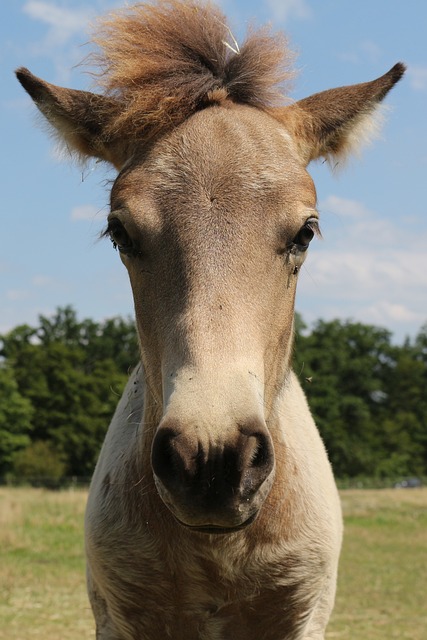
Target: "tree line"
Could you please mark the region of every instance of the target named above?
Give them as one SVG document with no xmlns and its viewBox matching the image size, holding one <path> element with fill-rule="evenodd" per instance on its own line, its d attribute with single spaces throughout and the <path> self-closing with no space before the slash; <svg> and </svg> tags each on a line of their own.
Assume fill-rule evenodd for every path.
<svg viewBox="0 0 427 640">
<path fill-rule="evenodd" d="M 38 326 L 20 325 L 0 338 L 0 477 L 14 479 L 74 476 L 89 477 L 92 472 L 109 422 L 131 371 L 138 361 L 138 343 L 133 319 L 118 317 L 99 322 L 88 319 L 80 321 L 74 309 L 69 306 L 57 310 L 52 317 L 39 316 Z M 341 479 L 362 477 L 389 478 L 427 475 L 427 323 L 422 327 L 416 337 L 398 345 L 393 344 L 391 332 L 383 328 L 349 321 L 317 321 L 309 330 L 297 314 L 293 365 L 307 395 L 311 409 L 328 451 L 336 476 Z"/>
</svg>

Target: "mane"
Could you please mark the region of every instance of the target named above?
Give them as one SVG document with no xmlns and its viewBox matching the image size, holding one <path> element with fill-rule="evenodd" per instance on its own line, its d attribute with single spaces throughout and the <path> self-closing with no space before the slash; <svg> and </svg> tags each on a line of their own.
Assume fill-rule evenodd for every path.
<svg viewBox="0 0 427 640">
<path fill-rule="evenodd" d="M 144 135 L 145 139 L 163 132 L 181 123 L 196 111 L 212 104 L 228 100 L 261 108 L 267 108 L 283 102 L 284 85 L 291 77 L 290 64 L 292 57 L 283 34 L 272 35 L 267 28 L 251 32 L 240 47 L 234 38 L 221 11 L 213 5 L 190 0 L 160 0 L 155 4 L 138 4 L 110 14 L 98 22 L 93 40 L 101 52 L 94 55 L 99 68 L 98 81 L 105 95 L 115 98 L 120 106 L 110 123 L 107 135 L 114 137 L 118 135 L 126 139 Z"/>
</svg>

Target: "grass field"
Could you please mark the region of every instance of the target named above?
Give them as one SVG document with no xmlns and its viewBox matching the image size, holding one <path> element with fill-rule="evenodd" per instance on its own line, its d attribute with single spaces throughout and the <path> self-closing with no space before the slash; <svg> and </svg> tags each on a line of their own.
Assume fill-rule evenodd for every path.
<svg viewBox="0 0 427 640">
<path fill-rule="evenodd" d="M 424 640 L 427 636 L 427 488 L 414 490 L 342 491 L 346 528 L 336 606 L 326 639 L 355 640 Z M 85 590 L 82 523 L 86 496 L 84 491 L 50 492 L 44 490 L 0 488 L 0 640 L 77 640 L 94 639 L 94 628 Z"/>
</svg>

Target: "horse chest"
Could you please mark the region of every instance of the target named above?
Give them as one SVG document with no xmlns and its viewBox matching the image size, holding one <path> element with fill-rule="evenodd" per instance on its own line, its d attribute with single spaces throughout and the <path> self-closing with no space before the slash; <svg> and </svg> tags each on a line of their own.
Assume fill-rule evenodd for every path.
<svg viewBox="0 0 427 640">
<path fill-rule="evenodd" d="M 300 582 L 294 579 L 287 581 L 285 573 L 275 576 L 270 567 L 254 569 L 249 561 L 245 566 L 234 566 L 225 558 L 220 559 L 213 554 L 201 554 L 196 550 L 183 552 L 177 549 L 161 550 L 150 540 L 141 540 L 137 548 L 133 545 L 122 558 L 112 561 L 111 555 L 105 575 L 97 577 L 106 589 L 108 610 L 117 612 L 114 618 L 115 627 L 125 637 L 152 640 L 160 638 L 178 640 L 297 640 L 300 636 L 313 604 L 310 597 L 305 594 Z M 105 550 L 103 561 L 96 563 L 107 567 Z M 128 636 L 122 632 L 126 627 Z"/>
</svg>

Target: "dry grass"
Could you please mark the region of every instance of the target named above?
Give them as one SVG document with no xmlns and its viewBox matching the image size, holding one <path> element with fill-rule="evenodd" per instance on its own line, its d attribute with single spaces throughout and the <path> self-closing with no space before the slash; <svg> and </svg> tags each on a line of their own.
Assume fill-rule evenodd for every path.
<svg viewBox="0 0 427 640">
<path fill-rule="evenodd" d="M 87 493 L 81 491 L 51 492 L 35 489 L 10 489 L 0 488 L 0 640 L 81 640 L 94 638 L 94 627 L 85 589 L 82 525 Z"/>
<path fill-rule="evenodd" d="M 346 529 L 336 607 L 327 635 L 327 640 L 425 640 L 427 625 L 426 595 L 427 591 L 427 489 L 415 490 L 345 491 L 341 493 L 346 523 Z M 94 626 L 85 590 L 82 528 L 86 493 L 82 491 L 52 492 L 42 490 L 0 488 L 0 640 L 82 640 L 94 638 Z"/>
<path fill-rule="evenodd" d="M 412 489 L 414 490 L 345 491 L 341 493 L 346 526 L 336 606 L 327 638 L 345 640 L 425 640 L 427 627 L 427 489 Z"/>
</svg>

